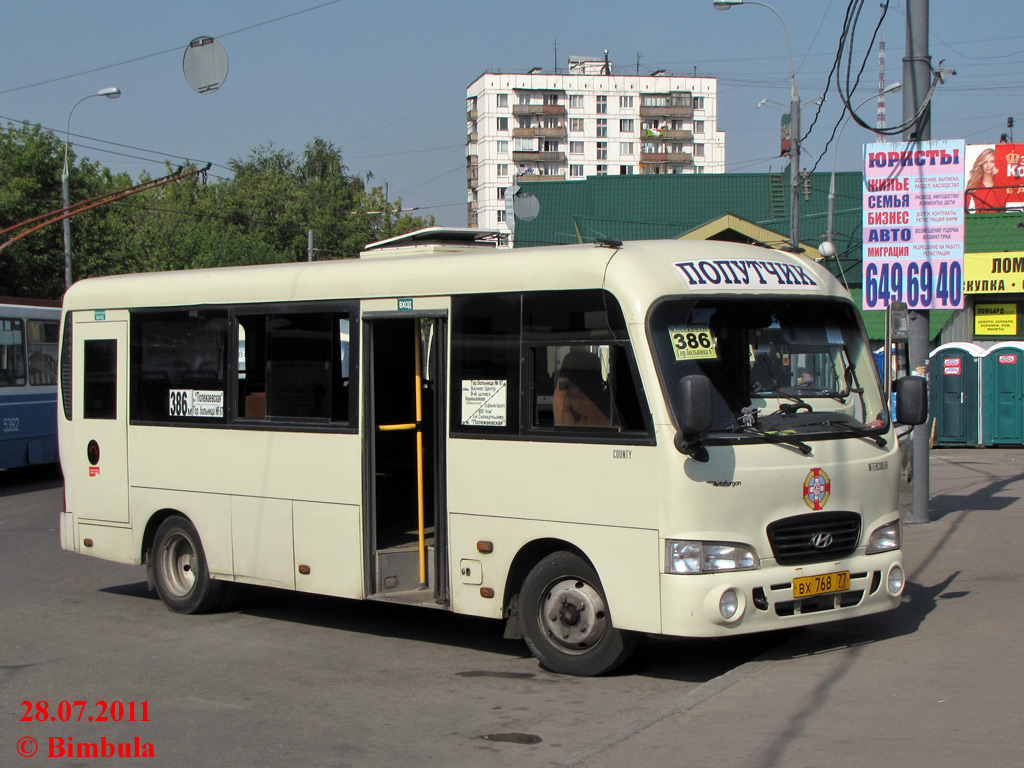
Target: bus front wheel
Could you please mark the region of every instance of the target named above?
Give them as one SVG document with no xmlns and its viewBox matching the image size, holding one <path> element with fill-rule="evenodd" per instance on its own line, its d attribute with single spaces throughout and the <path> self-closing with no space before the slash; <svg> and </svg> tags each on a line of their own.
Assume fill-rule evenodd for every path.
<svg viewBox="0 0 1024 768">
<path fill-rule="evenodd" d="M 193 524 L 183 517 L 172 516 L 162 522 L 156 532 L 151 553 L 151 559 L 156 590 L 161 599 L 171 611 L 188 614 L 206 612 L 216 609 L 222 601 L 227 590 L 227 583 L 210 578 L 205 554 L 198 534 Z"/>
<path fill-rule="evenodd" d="M 560 551 L 545 557 L 527 574 L 520 596 L 520 618 L 526 643 L 543 667 L 553 672 L 579 676 L 595 676 L 611 671 L 625 661 L 634 646 L 633 636 L 614 627 L 600 581 L 594 568 L 580 557 L 570 552 Z"/>
</svg>

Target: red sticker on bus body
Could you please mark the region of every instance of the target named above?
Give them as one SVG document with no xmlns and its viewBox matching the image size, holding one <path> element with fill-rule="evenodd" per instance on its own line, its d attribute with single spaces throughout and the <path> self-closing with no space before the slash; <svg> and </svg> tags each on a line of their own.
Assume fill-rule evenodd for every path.
<svg viewBox="0 0 1024 768">
<path fill-rule="evenodd" d="M 93 477 L 99 476 L 100 472 L 100 467 L 96 466 L 92 466 L 88 468 L 90 478 Z"/>
</svg>

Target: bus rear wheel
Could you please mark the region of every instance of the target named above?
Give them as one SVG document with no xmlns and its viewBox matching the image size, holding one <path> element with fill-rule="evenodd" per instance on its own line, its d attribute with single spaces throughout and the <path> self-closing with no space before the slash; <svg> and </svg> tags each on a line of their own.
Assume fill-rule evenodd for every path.
<svg viewBox="0 0 1024 768">
<path fill-rule="evenodd" d="M 193 524 L 184 517 L 172 516 L 162 522 L 156 532 L 151 553 L 151 560 L 156 591 L 170 611 L 188 614 L 212 611 L 222 603 L 229 584 L 210 578 L 205 554 L 198 534 Z"/>
<path fill-rule="evenodd" d="M 635 637 L 614 627 L 599 578 L 593 567 L 580 557 L 570 552 L 560 551 L 545 557 L 527 574 L 520 596 L 520 619 L 525 642 L 544 668 L 557 673 L 579 676 L 595 676 L 609 672 L 626 660 L 635 643 Z"/>
</svg>

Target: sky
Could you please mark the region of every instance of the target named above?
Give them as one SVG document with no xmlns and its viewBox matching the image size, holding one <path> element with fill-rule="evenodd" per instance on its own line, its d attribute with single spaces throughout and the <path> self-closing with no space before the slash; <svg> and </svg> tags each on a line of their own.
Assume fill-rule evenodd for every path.
<svg viewBox="0 0 1024 768">
<path fill-rule="evenodd" d="M 351 173 L 372 174 L 371 185 L 387 185 L 388 197 L 446 226 L 466 226 L 466 87 L 483 72 L 566 69 L 569 56 L 609 56 L 617 73 L 649 74 L 657 70 L 718 77 L 719 129 L 726 133 L 726 172 L 779 172 L 787 163 L 779 154 L 780 105 L 790 100 L 790 68 L 785 42 L 788 31 L 803 109 L 803 168 L 859 170 L 864 145 L 876 138 L 852 122 L 843 127 L 838 145 L 827 143 L 843 113 L 842 101 L 828 78 L 839 48 L 848 6 L 861 8 L 851 44 L 853 75 L 867 59 L 852 104 L 869 99 L 879 86 L 876 26 L 886 45 L 885 83 L 902 81 L 907 0 L 891 0 L 882 19 L 883 0 L 771 0 L 785 24 L 769 9 L 753 5 L 718 12 L 710 0 L 589 0 L 585 3 L 399 0 L 1 0 L 5 35 L 0 51 L 0 122 L 39 124 L 64 137 L 71 111 L 70 137 L 76 153 L 137 179 L 142 171 L 156 177 L 185 160 L 212 164 L 211 176 L 230 178 L 229 160 L 246 158 L 255 147 L 269 145 L 299 154 L 315 136 L 334 143 Z M 933 65 L 957 71 L 936 88 L 932 109 L 932 138 L 987 143 L 998 141 L 1024 92 L 1024 7 L 1020 0 L 930 0 L 930 52 Z M 181 66 L 189 41 L 201 36 L 215 37 L 226 51 L 230 68 L 221 89 L 200 95 L 188 86 Z M 902 92 L 887 96 L 888 125 L 900 123 Z M 120 99 L 80 99 L 112 85 L 122 90 Z M 876 105 L 872 98 L 859 112 L 873 126 Z M 815 126 L 816 98 L 826 97 Z M 1024 143 L 1024 122 L 1015 130 Z M 846 57 L 840 71 L 846 82 Z"/>
</svg>

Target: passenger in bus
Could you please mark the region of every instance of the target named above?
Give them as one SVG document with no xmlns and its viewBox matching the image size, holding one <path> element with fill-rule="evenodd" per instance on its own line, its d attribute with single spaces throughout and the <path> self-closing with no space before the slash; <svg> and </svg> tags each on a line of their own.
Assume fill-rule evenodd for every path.
<svg viewBox="0 0 1024 768">
<path fill-rule="evenodd" d="M 750 373 L 751 381 L 751 393 L 764 392 L 772 392 L 777 389 L 778 384 L 771 360 L 768 353 L 761 352 L 757 354 Z"/>
<path fill-rule="evenodd" d="M 562 360 L 553 398 L 555 426 L 581 426 L 598 427 L 610 425 L 610 396 L 602 374 L 600 358 L 592 352 L 572 351 Z"/>
</svg>

